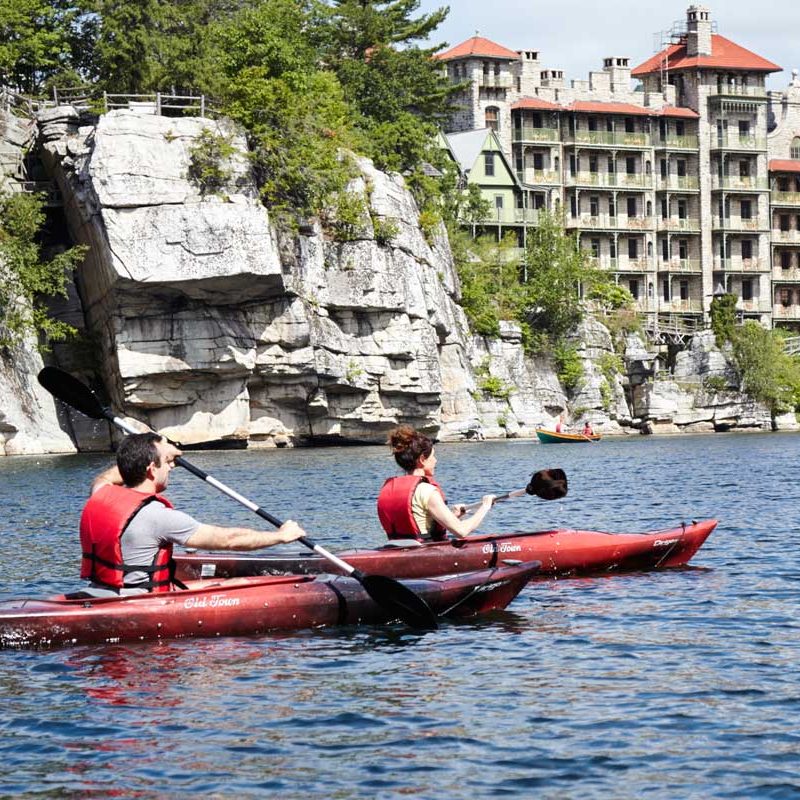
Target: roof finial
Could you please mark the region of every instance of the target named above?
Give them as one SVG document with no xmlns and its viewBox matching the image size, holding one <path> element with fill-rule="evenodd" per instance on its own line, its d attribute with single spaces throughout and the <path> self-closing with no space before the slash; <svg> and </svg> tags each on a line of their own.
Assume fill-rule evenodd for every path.
<svg viewBox="0 0 800 800">
<path fill-rule="evenodd" d="M 475 32 L 475 37 L 479 37 L 480 33 L 479 29 L 476 29 Z"/>
</svg>

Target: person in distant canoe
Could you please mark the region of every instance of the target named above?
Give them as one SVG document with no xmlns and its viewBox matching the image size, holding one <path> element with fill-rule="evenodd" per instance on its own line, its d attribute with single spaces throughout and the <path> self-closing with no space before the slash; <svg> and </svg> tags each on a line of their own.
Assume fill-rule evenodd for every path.
<svg viewBox="0 0 800 800">
<path fill-rule="evenodd" d="M 420 541 L 445 539 L 448 532 L 459 538 L 464 538 L 478 528 L 494 502 L 494 495 L 484 495 L 480 508 L 471 516 L 464 519 L 465 510 L 463 506 L 447 507 L 442 489 L 433 477 L 437 461 L 432 440 L 409 425 L 402 425 L 390 432 L 388 442 L 398 465 L 405 471 L 404 475 L 386 480 L 378 496 L 377 506 L 379 519 L 389 539 L 416 539 Z"/>
<path fill-rule="evenodd" d="M 582 432 L 583 436 L 593 436 L 594 432 L 592 427 L 589 421 L 587 420 L 584 425 Z"/>
<path fill-rule="evenodd" d="M 193 548 L 232 550 L 251 550 L 293 541 L 305 533 L 295 521 L 286 521 L 277 531 L 264 531 L 245 528 L 222 527 L 201 523 L 175 508 L 161 493 L 166 489 L 170 474 L 181 451 L 153 432 L 127 436 L 118 448 L 115 465 L 96 477 L 80 519 L 80 538 L 82 550 L 81 577 L 89 580 L 91 595 L 117 594 L 121 595 L 169 591 L 177 584 L 174 580 L 173 544 Z"/>
<path fill-rule="evenodd" d="M 563 425 L 562 421 L 562 417 L 563 416 L 559 415 L 555 427 L 555 432 L 558 433 L 562 433 Z"/>
</svg>

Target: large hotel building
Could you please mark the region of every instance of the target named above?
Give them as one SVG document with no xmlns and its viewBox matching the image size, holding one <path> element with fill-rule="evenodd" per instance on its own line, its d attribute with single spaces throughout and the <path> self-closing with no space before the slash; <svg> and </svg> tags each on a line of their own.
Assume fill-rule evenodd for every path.
<svg viewBox="0 0 800 800">
<path fill-rule="evenodd" d="M 690 6 L 684 23 L 674 25 L 657 54 L 632 69 L 626 57 L 606 57 L 602 69 L 566 86 L 562 71 L 542 68 L 537 50 L 516 51 L 476 36 L 438 55 L 453 82 L 465 85 L 444 140 L 467 180 L 479 184 L 493 211 L 482 227 L 502 234 L 514 230 L 522 245 L 541 208 L 562 209 L 568 226 L 598 265 L 613 272 L 618 282 L 631 290 L 639 309 L 649 315 L 678 314 L 703 318 L 715 293 L 737 294 L 740 315 L 772 326 L 800 327 L 800 80 L 795 71 L 786 92 L 766 91 L 765 78 L 782 68 L 717 33 L 708 7 Z"/>
</svg>

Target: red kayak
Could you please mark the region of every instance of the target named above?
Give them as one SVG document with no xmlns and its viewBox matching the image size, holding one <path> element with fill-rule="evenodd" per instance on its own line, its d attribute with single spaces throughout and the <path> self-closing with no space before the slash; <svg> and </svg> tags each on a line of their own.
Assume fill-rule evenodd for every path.
<svg viewBox="0 0 800 800">
<path fill-rule="evenodd" d="M 465 539 L 421 544 L 413 541 L 404 546 L 389 545 L 373 550 L 355 550 L 339 554 L 343 559 L 363 572 L 397 578 L 418 578 L 486 568 L 505 563 L 541 561 L 540 575 L 582 575 L 615 571 L 650 570 L 685 565 L 694 555 L 717 525 L 717 520 L 708 520 L 661 531 L 644 533 L 611 533 L 565 529 L 526 533 L 522 532 L 471 536 Z M 228 577 L 293 573 L 311 574 L 329 571 L 330 564 L 320 557 L 303 555 L 246 556 L 215 553 L 176 554 L 178 579 L 184 580 L 201 577 Z"/>
<path fill-rule="evenodd" d="M 48 599 L 23 599 L 0 602 L 0 647 L 36 647 L 125 642 L 152 639 L 254 635 L 269 631 L 333 625 L 387 622 L 388 613 L 371 599 L 358 581 L 341 576 L 294 575 L 278 577 L 258 577 L 189 581 L 187 590 L 124 597 L 71 599 L 61 596 Z M 462 618 L 505 608 L 523 588 L 540 565 L 528 563 L 459 574 L 405 582 L 438 616 Z"/>
</svg>

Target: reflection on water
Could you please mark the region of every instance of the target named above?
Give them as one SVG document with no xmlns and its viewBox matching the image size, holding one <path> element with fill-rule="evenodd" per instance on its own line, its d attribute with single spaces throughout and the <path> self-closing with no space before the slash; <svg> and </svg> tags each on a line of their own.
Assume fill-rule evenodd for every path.
<svg viewBox="0 0 800 800">
<path fill-rule="evenodd" d="M 796 438 L 785 434 L 605 442 L 591 448 L 551 448 L 520 442 L 438 446 L 441 478 L 454 502 L 523 486 L 538 467 L 562 466 L 570 476 L 570 496 L 554 503 L 527 498 L 495 507 L 484 529 L 584 528 L 631 531 L 667 527 L 684 520 L 716 516 L 722 522 L 689 568 L 662 572 L 532 582 L 508 610 L 477 621 L 451 622 L 435 632 L 417 633 L 398 626 L 304 631 L 251 639 L 199 640 L 39 652 L 5 651 L 0 657 L 0 765 L 0 794 L 51 797 L 257 796 L 306 797 L 438 797 L 723 798 L 800 796 L 797 764 L 800 693 L 795 675 L 799 652 Z M 293 517 L 333 550 L 380 542 L 374 509 L 376 489 L 391 468 L 382 447 L 338 450 L 196 453 L 191 459 L 279 517 Z M 3 597 L 59 592 L 77 586 L 77 518 L 91 477 L 108 462 L 104 456 L 1 460 Z M 206 522 L 258 525 L 244 510 L 184 473 L 173 473 L 172 500 Z"/>
</svg>

